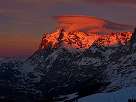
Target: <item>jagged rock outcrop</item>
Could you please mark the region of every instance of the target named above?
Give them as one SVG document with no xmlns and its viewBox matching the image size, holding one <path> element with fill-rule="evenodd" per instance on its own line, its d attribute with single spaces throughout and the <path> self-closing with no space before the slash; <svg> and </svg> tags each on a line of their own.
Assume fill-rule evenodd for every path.
<svg viewBox="0 0 136 102">
<path fill-rule="evenodd" d="M 124 45 L 131 39 L 132 33 L 130 32 L 113 33 L 103 34 L 97 34 L 97 31 L 96 33 L 92 32 L 93 33 L 76 32 L 67 32 L 62 29 L 58 29 L 57 32 L 54 32 L 50 34 L 44 34 L 41 42 L 40 49 L 44 48 L 48 48 L 46 47 L 51 46 L 52 48 L 56 48 L 60 46 L 60 42 L 62 46 L 63 47 L 68 48 L 81 49 L 79 50 L 83 49 L 87 49 L 93 45 L 94 44 L 98 45 L 99 46 L 114 46 L 120 44 Z"/>
</svg>

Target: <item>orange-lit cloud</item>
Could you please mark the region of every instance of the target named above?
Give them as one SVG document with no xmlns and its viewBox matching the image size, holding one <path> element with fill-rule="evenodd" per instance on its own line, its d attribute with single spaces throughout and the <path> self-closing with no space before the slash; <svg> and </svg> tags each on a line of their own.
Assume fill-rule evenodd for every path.
<svg viewBox="0 0 136 102">
<path fill-rule="evenodd" d="M 57 16 L 56 18 L 58 22 L 58 26 L 62 27 L 63 28 L 67 31 L 79 31 L 94 32 L 110 32 L 116 30 L 114 31 L 124 30 L 128 30 L 133 29 L 133 26 L 120 24 L 111 22 L 106 20 L 90 16 Z"/>
</svg>

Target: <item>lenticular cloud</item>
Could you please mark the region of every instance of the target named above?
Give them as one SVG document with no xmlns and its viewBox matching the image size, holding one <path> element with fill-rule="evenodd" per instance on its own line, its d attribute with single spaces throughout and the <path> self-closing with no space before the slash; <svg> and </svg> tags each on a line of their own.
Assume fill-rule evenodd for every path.
<svg viewBox="0 0 136 102">
<path fill-rule="evenodd" d="M 90 16 L 75 16 L 71 15 L 73 16 L 57 16 L 55 17 L 58 23 L 58 26 L 63 28 L 67 31 L 77 31 L 92 32 L 109 32 L 116 31 L 129 30 L 133 29 L 133 26 L 121 24 L 111 22 L 107 20 L 102 19 Z"/>
</svg>

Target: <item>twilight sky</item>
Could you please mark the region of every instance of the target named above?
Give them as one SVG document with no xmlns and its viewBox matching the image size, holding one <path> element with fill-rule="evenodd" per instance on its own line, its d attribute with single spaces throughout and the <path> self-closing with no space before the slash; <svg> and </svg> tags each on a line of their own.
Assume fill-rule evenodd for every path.
<svg viewBox="0 0 136 102">
<path fill-rule="evenodd" d="M 69 15 L 80 15 L 93 16 L 104 19 L 114 22 L 124 24 L 132 25 L 136 26 L 136 0 L 0 0 L 0 57 L 5 56 L 9 57 L 18 56 L 30 56 L 37 48 L 40 42 L 40 40 L 42 33 L 54 31 L 56 26 L 56 22 L 53 18 L 54 16 Z"/>
</svg>

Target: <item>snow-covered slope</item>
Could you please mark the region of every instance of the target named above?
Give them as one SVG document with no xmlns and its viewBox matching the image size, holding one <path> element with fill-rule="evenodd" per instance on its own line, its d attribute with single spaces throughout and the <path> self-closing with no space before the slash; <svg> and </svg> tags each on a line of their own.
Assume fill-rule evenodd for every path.
<svg viewBox="0 0 136 102">
<path fill-rule="evenodd" d="M 136 99 L 136 87 L 131 87 L 127 88 L 124 88 L 120 90 L 115 92 L 105 93 L 100 93 L 84 97 L 79 99 L 78 102 L 128 102 L 128 100 L 132 100 Z"/>
</svg>

